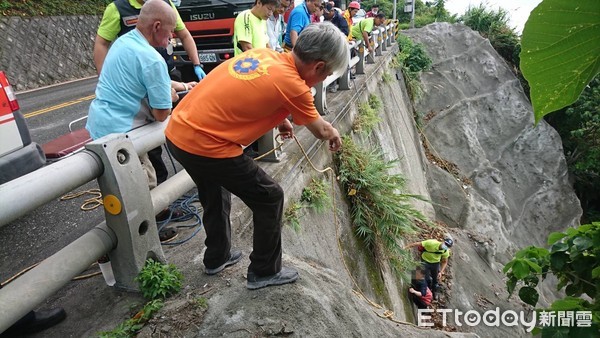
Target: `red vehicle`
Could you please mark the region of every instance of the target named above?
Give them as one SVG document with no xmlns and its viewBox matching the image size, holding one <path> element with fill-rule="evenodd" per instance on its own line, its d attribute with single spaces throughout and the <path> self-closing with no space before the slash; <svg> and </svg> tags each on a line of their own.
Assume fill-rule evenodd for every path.
<svg viewBox="0 0 600 338">
<path fill-rule="evenodd" d="M 234 24 L 235 18 L 239 13 L 253 6 L 255 0 L 182 0 L 177 9 L 184 23 L 194 39 L 198 50 L 200 60 L 203 65 L 205 71 L 207 72 L 228 59 L 233 57 L 234 53 L 233 40 Z M 192 65 L 179 40 L 177 44 L 174 48 L 175 64 L 184 74 L 195 74 L 191 69 Z"/>
<path fill-rule="evenodd" d="M 0 184 L 3 184 L 13 179 L 33 171 L 41 167 L 46 163 L 46 159 L 41 147 L 37 144 L 31 141 L 30 134 L 25 119 L 19 110 L 19 105 L 15 94 L 4 72 L 0 70 Z"/>
</svg>

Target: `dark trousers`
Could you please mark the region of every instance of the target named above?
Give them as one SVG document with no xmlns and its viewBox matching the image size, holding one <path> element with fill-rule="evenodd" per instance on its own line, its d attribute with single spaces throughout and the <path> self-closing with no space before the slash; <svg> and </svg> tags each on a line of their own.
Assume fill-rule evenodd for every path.
<svg viewBox="0 0 600 338">
<path fill-rule="evenodd" d="M 162 147 L 160 146 L 153 149 L 148 152 L 148 156 L 155 170 L 157 179 L 157 183 L 158 185 L 166 181 L 168 177 L 168 171 L 166 166 L 162 158 Z"/>
<path fill-rule="evenodd" d="M 440 268 L 440 262 L 435 263 L 431 263 L 424 261 L 422 261 L 422 266 L 424 270 L 425 275 L 425 279 L 427 282 L 428 286 L 431 290 L 434 295 L 437 291 L 438 285 L 438 275 Z"/>
<path fill-rule="evenodd" d="M 221 159 L 204 157 L 188 153 L 180 149 L 167 139 L 166 143 L 173 156 L 182 164 L 197 186 L 200 201 L 204 209 L 203 220 L 206 236 L 206 250 L 203 261 L 206 268 L 216 268 L 228 260 L 231 247 L 231 227 L 230 223 L 231 193 L 235 194 L 252 210 L 254 227 L 253 240 L 253 250 L 250 256 L 250 265 L 248 269 L 259 276 L 266 276 L 278 273 L 281 269 L 282 248 L 281 243 L 281 223 L 283 211 L 284 194 L 282 188 L 259 167 L 250 157 L 243 155 L 237 157 Z"/>
<path fill-rule="evenodd" d="M 427 309 L 428 307 L 426 303 L 418 296 L 414 294 L 409 292 L 409 297 L 415 305 L 416 305 L 418 309 Z"/>
</svg>

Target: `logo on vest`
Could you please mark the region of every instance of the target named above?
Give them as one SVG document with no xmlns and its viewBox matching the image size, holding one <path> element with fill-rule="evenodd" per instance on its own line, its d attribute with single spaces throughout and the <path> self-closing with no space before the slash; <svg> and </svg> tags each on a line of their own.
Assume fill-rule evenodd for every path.
<svg viewBox="0 0 600 338">
<path fill-rule="evenodd" d="M 138 19 L 138 15 L 133 15 L 135 16 L 127 16 L 122 18 L 124 25 L 128 27 L 134 27 L 137 25 Z"/>
<path fill-rule="evenodd" d="M 272 63 L 273 59 L 269 57 L 265 58 L 259 58 L 259 54 L 251 52 L 240 55 L 229 64 L 229 74 L 236 78 L 243 80 L 251 80 L 259 77 L 263 75 L 268 75 L 268 68 Z"/>
</svg>

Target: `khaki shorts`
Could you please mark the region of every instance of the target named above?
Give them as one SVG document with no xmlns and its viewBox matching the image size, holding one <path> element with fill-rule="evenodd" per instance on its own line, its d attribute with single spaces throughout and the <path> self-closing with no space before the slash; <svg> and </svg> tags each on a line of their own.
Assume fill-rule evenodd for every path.
<svg viewBox="0 0 600 338">
<path fill-rule="evenodd" d="M 149 158 L 148 153 L 141 155 L 140 154 L 139 158 L 142 168 L 145 173 L 147 177 L 148 183 L 148 185 L 150 189 L 151 190 L 157 186 L 157 179 L 155 170 L 150 161 Z"/>
</svg>

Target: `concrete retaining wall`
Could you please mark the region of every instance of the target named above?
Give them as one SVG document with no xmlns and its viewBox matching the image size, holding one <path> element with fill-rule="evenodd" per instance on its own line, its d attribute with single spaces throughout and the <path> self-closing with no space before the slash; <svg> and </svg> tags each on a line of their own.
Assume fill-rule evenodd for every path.
<svg viewBox="0 0 600 338">
<path fill-rule="evenodd" d="M 92 57 L 93 46 L 100 17 L 96 16 L 56 16 L 52 17 L 0 17 L 0 70 L 5 70 L 16 92 L 81 78 L 96 75 Z"/>
</svg>

